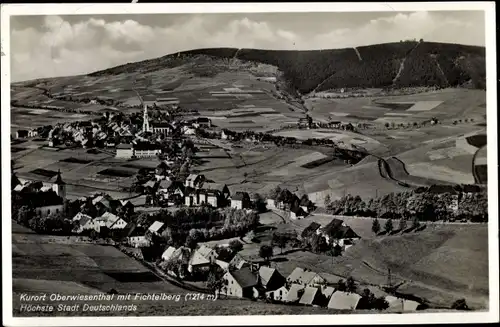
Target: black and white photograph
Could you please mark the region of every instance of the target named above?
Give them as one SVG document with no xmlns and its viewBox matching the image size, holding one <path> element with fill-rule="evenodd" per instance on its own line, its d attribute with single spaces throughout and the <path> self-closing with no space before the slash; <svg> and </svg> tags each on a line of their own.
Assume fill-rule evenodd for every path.
<svg viewBox="0 0 500 327">
<path fill-rule="evenodd" d="M 182 4 L 2 5 L 2 222 L 4 326 L 37 325 L 43 326 L 157 324 L 195 325 L 313 323 L 321 324 L 498 321 L 498 204 L 495 4 L 490 2 L 456 3 L 330 4 L 256 4 Z"/>
</svg>

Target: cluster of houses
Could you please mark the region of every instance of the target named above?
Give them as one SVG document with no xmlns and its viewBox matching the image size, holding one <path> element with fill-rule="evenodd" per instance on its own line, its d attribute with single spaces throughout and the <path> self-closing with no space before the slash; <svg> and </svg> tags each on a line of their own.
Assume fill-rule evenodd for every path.
<svg viewBox="0 0 500 327">
<path fill-rule="evenodd" d="M 268 208 L 275 209 L 283 211 L 288 215 L 290 219 L 302 219 L 309 215 L 315 208 L 315 204 L 306 196 L 300 198 L 288 190 L 283 189 L 276 199 L 267 199 L 267 204 Z"/>
<path fill-rule="evenodd" d="M 310 270 L 297 267 L 286 278 L 277 269 L 249 262 L 238 254 L 228 262 L 219 259 L 217 251 L 205 245 L 201 246 L 194 250 L 184 247 L 175 248 L 171 246 L 167 247 L 162 255 L 162 261 L 177 260 L 186 263 L 189 273 L 194 274 L 201 271 L 207 272 L 213 264 L 218 265 L 224 272 L 223 279 L 223 285 L 219 293 L 229 297 L 255 299 L 265 299 L 274 303 L 293 304 L 324 307 L 341 310 L 353 310 L 358 309 L 362 295 L 337 289 L 331 277 Z M 387 295 L 386 300 L 389 304 L 389 308 L 401 311 L 415 311 L 420 304 L 415 301 L 405 300 Z"/>
<path fill-rule="evenodd" d="M 322 227 L 319 223 L 313 222 L 303 230 L 301 235 L 302 239 L 306 239 L 310 238 L 314 235 L 318 235 L 324 237 L 327 243 L 330 247 L 339 246 L 344 250 L 345 250 L 352 246 L 356 241 L 360 239 L 360 236 L 352 230 L 352 228 L 345 224 L 345 222 L 339 219 L 334 218 L 330 221 L 331 222 Z"/>
<path fill-rule="evenodd" d="M 237 209 L 250 209 L 252 205 L 250 195 L 246 192 L 235 192 L 232 196 L 226 184 L 216 183 L 207 179 L 203 174 L 189 174 L 183 183 L 173 180 L 171 173 L 171 165 L 167 162 L 163 161 L 155 168 L 155 177 L 142 185 L 149 194 L 155 193 L 160 202 L 169 205 L 176 205 L 183 204 L 189 207 L 193 207 L 205 205 L 209 205 L 215 208 L 230 206 Z"/>
<path fill-rule="evenodd" d="M 57 214 L 63 211 L 64 207 L 64 201 L 66 198 L 66 183 L 63 181 L 60 170 L 57 174 L 46 182 L 25 180 L 21 180 L 13 173 L 11 179 L 12 192 L 28 193 L 33 194 L 29 199 L 29 205 L 34 209 L 36 214 L 40 216 L 47 216 L 51 214 Z"/>
<path fill-rule="evenodd" d="M 117 230 L 121 232 L 126 230 L 131 227 L 126 220 L 134 211 L 134 205 L 128 200 L 116 200 L 106 194 L 100 194 L 87 198 L 83 199 L 83 203 L 80 208 L 81 211 L 72 218 L 74 228 L 73 228 L 72 232 L 78 234 L 94 231 L 100 234 L 104 229 L 116 231 Z M 86 210 L 91 206 L 96 210 Z M 96 213 L 95 215 L 87 214 L 92 211 Z"/>
</svg>

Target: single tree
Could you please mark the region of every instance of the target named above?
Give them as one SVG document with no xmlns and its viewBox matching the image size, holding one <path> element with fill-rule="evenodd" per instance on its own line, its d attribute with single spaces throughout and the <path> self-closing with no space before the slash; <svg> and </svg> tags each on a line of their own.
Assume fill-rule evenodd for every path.
<svg viewBox="0 0 500 327">
<path fill-rule="evenodd" d="M 451 309 L 458 310 L 467 310 L 469 309 L 465 299 L 458 299 L 452 304 Z"/>
<path fill-rule="evenodd" d="M 357 288 L 356 284 L 354 280 L 350 275 L 347 279 L 346 284 L 346 288 L 347 292 L 353 293 L 355 292 Z"/>
<path fill-rule="evenodd" d="M 341 256 L 342 254 L 342 247 L 340 245 L 336 244 L 333 248 L 333 256 Z"/>
<path fill-rule="evenodd" d="M 377 218 L 375 218 L 372 223 L 372 230 L 375 235 L 376 235 L 380 232 L 380 228 L 381 228 L 380 224 Z"/>
<path fill-rule="evenodd" d="M 347 288 L 345 281 L 342 279 L 340 279 L 337 283 L 337 290 L 340 291 L 345 292 Z"/>
<path fill-rule="evenodd" d="M 189 235 L 188 235 L 185 242 L 185 246 L 192 250 L 196 249 L 197 245 L 197 243 L 195 239 L 194 239 Z"/>
<path fill-rule="evenodd" d="M 412 223 L 412 228 L 415 229 L 419 228 L 420 226 L 420 222 L 417 216 L 414 216 Z"/>
<path fill-rule="evenodd" d="M 231 240 L 229 243 L 229 247 L 235 254 L 243 249 L 243 244 L 238 240 Z"/>
<path fill-rule="evenodd" d="M 329 194 L 328 193 L 325 197 L 324 202 L 325 207 L 328 208 L 331 203 L 331 198 Z"/>
<path fill-rule="evenodd" d="M 387 234 L 390 234 L 393 230 L 393 225 L 392 220 L 390 217 L 386 222 L 384 226 L 384 228 Z"/>
<path fill-rule="evenodd" d="M 407 227 L 407 222 L 405 218 L 403 216 L 399 221 L 399 229 L 401 232 L 405 230 Z"/>
<path fill-rule="evenodd" d="M 207 287 L 212 293 L 217 294 L 221 291 L 224 286 L 224 279 L 222 278 L 224 274 L 224 272 L 219 266 L 215 265 L 211 265 L 208 276 L 206 284 Z"/>
<path fill-rule="evenodd" d="M 259 250 L 259 256 L 261 257 L 267 261 L 271 260 L 270 259 L 273 255 L 273 250 L 272 246 L 266 245 L 262 245 Z"/>
</svg>

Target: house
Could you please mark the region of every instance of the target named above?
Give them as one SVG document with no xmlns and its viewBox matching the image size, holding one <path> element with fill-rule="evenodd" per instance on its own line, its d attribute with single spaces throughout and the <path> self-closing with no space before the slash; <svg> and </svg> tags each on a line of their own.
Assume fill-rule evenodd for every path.
<svg viewBox="0 0 500 327">
<path fill-rule="evenodd" d="M 212 183 L 205 183 L 202 185 L 206 198 L 206 203 L 210 204 L 213 207 L 220 207 L 225 206 L 227 200 L 230 194 L 229 190 L 226 184 Z"/>
<path fill-rule="evenodd" d="M 201 188 L 202 185 L 205 181 L 206 180 L 204 175 L 191 174 L 186 178 L 185 183 L 185 187 L 197 188 Z"/>
<path fill-rule="evenodd" d="M 291 284 L 289 289 L 287 293 L 284 297 L 284 302 L 293 303 L 298 302 L 300 299 L 304 291 L 305 287 L 304 285 L 295 284 Z"/>
<path fill-rule="evenodd" d="M 299 206 L 293 206 L 290 210 L 290 219 L 296 220 L 297 219 L 302 219 L 306 217 L 307 215 L 307 213 Z"/>
<path fill-rule="evenodd" d="M 72 221 L 76 222 L 82 220 L 80 219 L 84 218 L 88 217 L 92 219 L 93 218 L 81 212 L 77 213 L 72 219 Z"/>
<path fill-rule="evenodd" d="M 161 148 L 159 144 L 148 142 L 137 142 L 133 147 L 134 156 L 140 158 L 145 158 L 152 157 L 156 156 L 161 153 Z"/>
<path fill-rule="evenodd" d="M 156 182 L 153 180 L 151 180 L 143 184 L 144 189 L 149 193 L 152 193 L 156 188 Z"/>
<path fill-rule="evenodd" d="M 316 222 L 313 222 L 309 225 L 302 231 L 301 236 L 304 239 L 311 237 L 312 237 L 312 235 L 316 234 L 316 232 L 321 226 L 320 224 Z"/>
<path fill-rule="evenodd" d="M 301 198 L 299 205 L 305 213 L 310 213 L 314 208 L 314 203 L 310 200 L 309 200 L 307 196 L 305 196 Z"/>
<path fill-rule="evenodd" d="M 157 180 L 164 179 L 169 173 L 169 167 L 165 161 L 163 161 L 156 167 L 155 172 L 155 176 Z"/>
<path fill-rule="evenodd" d="M 185 135 L 195 135 L 196 133 L 196 129 L 193 128 L 188 126 L 184 126 L 182 129 L 182 133 Z"/>
<path fill-rule="evenodd" d="M 316 287 L 312 287 L 308 286 L 304 289 L 304 292 L 301 297 L 299 301 L 299 304 L 308 305 L 319 305 L 321 301 L 321 294 L 320 290 Z"/>
<path fill-rule="evenodd" d="M 151 233 L 156 234 L 158 235 L 162 233 L 166 228 L 167 227 L 165 223 L 159 221 L 155 221 L 148 229 Z"/>
<path fill-rule="evenodd" d="M 16 133 L 16 138 L 18 139 L 23 138 L 27 138 L 29 134 L 30 133 L 26 130 L 17 130 Z"/>
<path fill-rule="evenodd" d="M 169 246 L 163 253 L 161 257 L 163 261 L 164 260 L 167 261 L 171 259 L 173 254 L 175 253 L 176 249 L 175 247 Z"/>
<path fill-rule="evenodd" d="M 218 253 L 213 249 L 205 245 L 201 245 L 197 250 L 198 254 L 199 253 L 208 260 L 212 263 L 215 263 L 218 256 Z"/>
<path fill-rule="evenodd" d="M 265 293 L 266 297 L 267 298 L 276 301 L 280 302 L 284 302 L 286 297 L 287 297 L 288 291 L 288 289 L 284 286 L 281 287 L 275 290 L 269 291 Z"/>
<path fill-rule="evenodd" d="M 79 213 L 73 218 L 74 224 L 74 226 L 72 230 L 73 233 L 79 234 L 86 230 L 93 229 L 92 226 L 88 226 L 90 225 L 88 224 L 92 222 L 92 217 L 89 216 L 84 214 Z M 78 218 L 76 216 L 80 215 Z M 77 218 L 76 220 L 74 219 Z"/>
<path fill-rule="evenodd" d="M 361 238 L 348 226 L 342 220 L 334 218 L 331 222 L 324 227 L 316 230 L 316 234 L 321 235 L 325 238 L 328 244 L 334 245 L 338 245 L 345 249 L 351 246 L 357 240 Z"/>
<path fill-rule="evenodd" d="M 33 193 L 33 195 L 29 200 L 32 207 L 33 207 L 36 214 L 43 217 L 47 216 L 51 214 L 55 214 L 62 213 L 64 208 L 63 203 L 64 199 L 62 197 L 58 196 L 56 192 L 52 190 L 45 192 L 39 192 Z"/>
<path fill-rule="evenodd" d="M 243 267 L 247 267 L 250 265 L 249 262 L 242 258 L 240 254 L 236 254 L 231 260 L 229 263 L 229 266 L 233 267 L 236 269 L 242 269 Z"/>
<path fill-rule="evenodd" d="M 118 158 L 129 159 L 133 157 L 134 156 L 134 152 L 133 147 L 131 144 L 118 144 L 116 148 L 116 153 L 115 157 Z"/>
<path fill-rule="evenodd" d="M 263 288 L 264 290 L 268 291 L 277 289 L 281 287 L 285 284 L 285 279 L 276 269 L 264 266 L 261 266 L 259 269 L 260 284 Z"/>
<path fill-rule="evenodd" d="M 193 126 L 197 128 L 200 127 L 206 127 L 210 128 L 211 126 L 211 121 L 209 118 L 205 117 L 198 117 L 194 120 L 193 125 Z"/>
<path fill-rule="evenodd" d="M 335 288 L 334 288 L 330 286 L 322 286 L 320 289 L 321 293 L 324 297 L 326 299 L 330 299 L 330 298 L 335 291 Z"/>
<path fill-rule="evenodd" d="M 152 122 L 150 125 L 154 133 L 158 133 L 166 135 L 170 135 L 173 130 L 173 128 L 170 123 L 166 122 Z"/>
<path fill-rule="evenodd" d="M 160 198 L 165 199 L 165 200 L 169 198 L 170 191 L 170 187 L 171 187 L 173 183 L 172 181 L 167 179 L 164 179 L 160 181 L 158 185 L 157 192 L 160 197 Z"/>
<path fill-rule="evenodd" d="M 225 285 L 220 293 L 231 296 L 242 298 L 257 298 L 259 293 L 257 289 L 259 282 L 259 278 L 258 274 L 252 271 L 250 267 L 244 267 L 238 270 L 228 271 L 223 277 L 224 283 Z"/>
<path fill-rule="evenodd" d="M 128 236 L 127 239 L 127 243 L 131 246 L 136 247 L 134 248 L 146 247 L 150 246 L 151 243 L 150 242 L 146 237 L 145 235 L 134 235 L 132 236 Z"/>
<path fill-rule="evenodd" d="M 393 312 L 406 312 L 417 311 L 419 306 L 421 304 L 415 301 L 403 299 L 388 295 L 384 298 L 388 302 L 389 306 L 387 310 Z"/>
<path fill-rule="evenodd" d="M 215 262 L 216 266 L 217 265 L 225 271 L 229 269 L 229 263 L 222 260 L 220 260 L 216 259 Z"/>
<path fill-rule="evenodd" d="M 297 284 L 307 286 L 318 286 L 322 285 L 326 283 L 325 279 L 316 272 L 306 270 L 299 267 L 296 267 L 292 273 L 286 279 L 287 283 L 292 284 Z"/>
<path fill-rule="evenodd" d="M 335 291 L 332 295 L 328 304 L 328 308 L 342 310 L 354 310 L 356 309 L 361 298 L 361 296 L 355 293 L 349 293 L 341 291 Z"/>
<path fill-rule="evenodd" d="M 188 263 L 188 271 L 191 273 L 195 273 L 204 270 L 208 270 L 211 264 L 210 260 L 206 258 L 196 250 L 194 251 L 193 251 Z"/>
<path fill-rule="evenodd" d="M 105 220 L 105 226 L 110 229 L 123 229 L 127 226 L 127 222 L 125 221 L 121 218 L 109 212 L 105 212 L 100 218 Z"/>
<path fill-rule="evenodd" d="M 37 129 L 32 129 L 28 131 L 28 137 L 37 137 L 38 135 L 39 134 Z"/>
<path fill-rule="evenodd" d="M 276 208 L 276 201 L 273 199 L 266 199 L 266 203 L 268 208 Z"/>
<path fill-rule="evenodd" d="M 246 192 L 237 192 L 232 196 L 231 197 L 231 207 L 234 208 L 239 209 L 243 209 L 250 208 L 251 204 L 250 195 Z"/>
</svg>

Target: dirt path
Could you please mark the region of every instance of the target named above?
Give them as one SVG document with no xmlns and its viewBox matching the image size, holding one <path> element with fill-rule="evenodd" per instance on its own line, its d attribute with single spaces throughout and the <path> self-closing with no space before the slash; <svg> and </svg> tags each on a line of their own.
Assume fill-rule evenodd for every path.
<svg viewBox="0 0 500 327">
<path fill-rule="evenodd" d="M 406 57 L 402 59 L 399 69 L 395 77 L 392 82 L 394 85 L 396 82 L 399 78 L 404 68 L 405 60 L 406 62 Z"/>
<path fill-rule="evenodd" d="M 434 61 L 438 70 L 444 79 L 447 85 L 451 85 L 450 84 L 440 65 L 438 61 L 436 60 L 438 59 L 433 58 Z"/>
<path fill-rule="evenodd" d="M 359 59 L 359 61 L 362 61 L 363 60 L 360 54 L 360 53 L 356 47 L 353 47 L 353 48 L 357 55 Z"/>
</svg>

